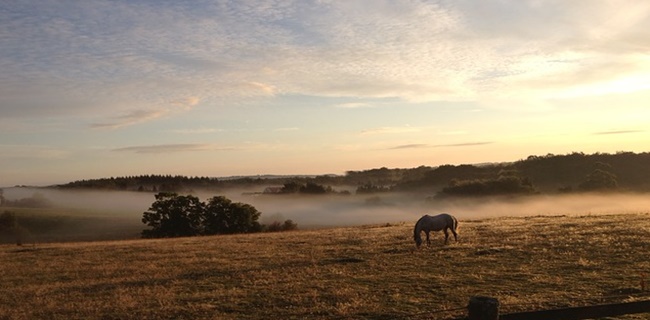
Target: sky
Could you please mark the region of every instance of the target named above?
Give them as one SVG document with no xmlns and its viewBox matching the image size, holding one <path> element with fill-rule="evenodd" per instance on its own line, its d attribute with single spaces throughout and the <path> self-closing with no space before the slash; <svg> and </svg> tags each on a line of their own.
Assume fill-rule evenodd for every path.
<svg viewBox="0 0 650 320">
<path fill-rule="evenodd" d="M 472 0 L 294 0 L 239 1 L 108 0 L 5 0 L 0 2 L 0 186 L 56 184 L 85 179 L 146 174 L 165 174 L 215 177 L 268 174 L 341 174 L 353 170 L 517 161 L 533 155 L 630 151 L 650 152 L 650 2 L 643 0 L 532 0 L 528 1 Z"/>
</svg>

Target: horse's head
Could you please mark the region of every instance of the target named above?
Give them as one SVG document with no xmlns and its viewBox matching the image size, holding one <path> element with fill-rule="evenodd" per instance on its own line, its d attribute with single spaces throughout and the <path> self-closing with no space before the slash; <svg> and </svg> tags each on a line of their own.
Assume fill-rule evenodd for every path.
<svg viewBox="0 0 650 320">
<path fill-rule="evenodd" d="M 419 248 L 421 246 L 422 242 L 423 242 L 421 238 L 416 236 L 415 238 L 414 236 L 415 244 L 416 242 L 416 247 Z"/>
</svg>

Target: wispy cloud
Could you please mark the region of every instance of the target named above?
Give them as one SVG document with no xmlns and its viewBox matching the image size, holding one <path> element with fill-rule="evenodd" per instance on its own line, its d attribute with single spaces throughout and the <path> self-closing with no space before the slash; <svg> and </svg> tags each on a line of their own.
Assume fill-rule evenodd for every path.
<svg viewBox="0 0 650 320">
<path fill-rule="evenodd" d="M 229 150 L 232 148 L 219 148 L 213 145 L 209 144 L 163 144 L 161 145 L 156 145 L 136 146 L 113 149 L 112 151 L 119 152 L 128 152 L 148 154 L 168 153 L 189 152 L 203 151 L 214 150 Z"/>
<path fill-rule="evenodd" d="M 223 129 L 211 128 L 193 128 L 191 129 L 180 129 L 174 130 L 171 132 L 182 134 L 205 134 L 210 133 L 221 132 L 225 131 Z"/>
<path fill-rule="evenodd" d="M 448 144 L 439 145 L 434 146 L 436 147 L 460 147 L 475 146 L 486 145 L 494 143 L 495 142 L 470 142 L 466 143 Z"/>
<path fill-rule="evenodd" d="M 423 130 L 423 128 L 419 127 L 403 126 L 405 127 L 382 127 L 364 130 L 361 133 L 361 135 L 366 135 L 387 134 L 397 134 L 406 133 L 419 132 Z"/>
<path fill-rule="evenodd" d="M 297 127 L 286 127 L 284 128 L 278 128 L 273 130 L 273 131 L 278 132 L 285 132 L 294 131 L 298 131 L 301 129 Z"/>
<path fill-rule="evenodd" d="M 112 118 L 107 122 L 95 123 L 91 124 L 91 128 L 104 129 L 115 129 L 136 124 L 148 121 L 159 118 L 163 116 L 168 113 L 168 110 L 134 110 L 124 115 Z"/>
<path fill-rule="evenodd" d="M 388 149 L 414 149 L 425 148 L 429 148 L 433 146 L 426 144 L 407 144 L 405 145 L 401 145 L 390 148 Z"/>
<path fill-rule="evenodd" d="M 64 149 L 51 146 L 37 145 L 0 145 L 3 151 L 0 155 L 0 159 L 16 159 L 20 160 L 25 159 L 54 160 L 59 160 L 68 158 L 70 156 L 70 152 Z"/>
<path fill-rule="evenodd" d="M 624 134 L 628 134 L 644 132 L 645 131 L 639 130 L 616 130 L 614 131 L 609 131 L 597 132 L 593 134 L 596 135 L 611 135 Z"/>
<path fill-rule="evenodd" d="M 90 128 L 101 129 L 115 129 L 133 125 L 150 121 L 181 112 L 188 112 L 201 101 L 198 97 L 190 96 L 192 97 L 180 98 L 174 99 L 155 108 L 139 109 L 129 111 L 122 115 L 116 117 L 112 117 L 105 121 L 92 123 Z"/>
<path fill-rule="evenodd" d="M 440 3 L 421 1 L 384 1 L 370 5 L 353 2 L 304 1 L 291 3 L 271 2 L 264 5 L 237 1 L 220 4 L 210 2 L 201 4 L 154 2 L 140 5 L 129 2 L 107 4 L 97 0 L 89 0 L 73 7 L 65 2 L 36 7 L 14 2 L 0 5 L 0 10 L 15 13 L 0 31 L 0 89 L 10 82 L 34 91 L 23 94 L 0 94 L 0 104 L 13 109 L 2 112 L 38 116 L 47 112 L 55 96 L 73 102 L 57 106 L 59 114 L 74 108 L 97 108 L 109 104 L 162 100 L 192 107 L 199 98 L 174 98 L 194 91 L 202 98 L 220 98 L 273 97 L 284 94 L 314 96 L 368 98 L 396 98 L 405 101 L 477 100 L 479 96 L 510 96 L 522 91 L 548 97 L 556 88 L 532 85 L 550 79 L 566 79 L 562 85 L 580 86 L 591 80 L 588 70 L 604 70 L 596 75 L 602 83 L 609 78 L 626 78 L 626 73 L 639 71 L 598 68 L 604 64 L 638 64 L 650 47 L 650 40 L 644 35 L 649 26 L 650 3 L 624 0 L 622 4 L 607 1 L 558 3 L 522 2 L 513 3 L 461 1 Z M 28 100 L 36 91 L 58 87 L 62 89 L 47 91 L 44 98 Z M 31 112 L 21 112 L 15 99 L 33 104 Z M 348 103 L 337 106 L 343 108 L 368 107 L 363 103 Z M 37 86 L 27 85 L 38 82 L 47 84 Z"/>
<path fill-rule="evenodd" d="M 192 96 L 194 97 L 189 97 L 172 100 L 171 102 L 173 106 L 181 108 L 187 110 L 191 109 L 195 106 L 200 102 L 200 98 Z"/>
<path fill-rule="evenodd" d="M 390 150 L 401 149 L 409 149 L 432 148 L 455 147 L 467 147 L 485 145 L 491 144 L 494 142 L 467 142 L 469 143 L 446 144 L 410 144 L 400 145 L 389 148 Z"/>
<path fill-rule="evenodd" d="M 373 105 L 368 103 L 358 102 L 353 102 L 349 103 L 344 103 L 335 105 L 334 107 L 339 108 L 348 109 L 365 108 L 369 108 L 373 107 Z"/>
</svg>

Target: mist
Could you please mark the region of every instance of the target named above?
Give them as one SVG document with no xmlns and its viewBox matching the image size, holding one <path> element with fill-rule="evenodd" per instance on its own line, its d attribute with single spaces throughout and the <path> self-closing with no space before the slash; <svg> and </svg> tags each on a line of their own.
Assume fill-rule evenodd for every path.
<svg viewBox="0 0 650 320">
<path fill-rule="evenodd" d="M 122 217 L 137 217 L 141 218 L 142 212 L 146 211 L 154 200 L 154 194 L 150 193 L 122 191 L 72 190 L 66 190 L 47 188 L 4 188 L 4 198 L 11 201 L 38 195 L 44 196 L 51 203 L 52 207 L 62 209 L 68 209 L 70 214 L 88 214 L 101 216 L 106 215 Z"/>
<path fill-rule="evenodd" d="M 297 223 L 303 227 L 327 227 L 406 222 L 413 223 L 424 214 L 450 213 L 460 220 L 471 220 L 509 216 L 566 215 L 588 215 L 637 213 L 650 211 L 650 194 L 594 194 L 572 195 L 540 195 L 515 198 L 468 198 L 449 200 L 426 200 L 426 197 L 407 194 L 391 194 L 336 196 L 261 196 L 241 200 L 254 205 L 263 213 L 262 218 L 266 215 L 278 214 Z"/>
<path fill-rule="evenodd" d="M 217 195 L 225 196 L 233 201 L 251 204 L 261 213 L 260 222 L 264 224 L 291 219 L 301 229 L 393 223 L 413 223 L 424 214 L 451 213 L 461 221 L 510 216 L 618 214 L 650 212 L 650 195 L 629 193 L 601 194 L 538 195 L 513 198 L 466 198 L 451 200 L 428 200 L 425 195 L 394 193 L 381 193 L 370 195 L 283 195 L 251 194 L 249 190 L 230 190 L 219 193 L 201 191 L 192 193 L 203 201 Z M 85 240 L 103 230 L 106 238 L 136 238 L 146 226 L 141 222 L 142 214 L 155 201 L 154 193 L 119 191 L 79 191 L 42 188 L 5 188 L 4 195 L 8 201 L 31 197 L 37 194 L 48 199 L 52 207 L 44 212 L 50 211 L 55 215 L 71 216 L 86 219 L 86 223 L 75 223 L 74 228 L 88 228 L 80 239 Z M 68 229 L 57 233 L 74 232 L 79 236 L 81 231 Z M 111 231 L 120 235 L 110 235 Z"/>
</svg>

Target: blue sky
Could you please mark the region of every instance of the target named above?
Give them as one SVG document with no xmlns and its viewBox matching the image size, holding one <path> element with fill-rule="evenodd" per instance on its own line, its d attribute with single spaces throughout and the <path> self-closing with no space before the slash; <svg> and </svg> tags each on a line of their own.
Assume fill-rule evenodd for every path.
<svg viewBox="0 0 650 320">
<path fill-rule="evenodd" d="M 142 174 L 174 174 L 208 176 L 272 174 L 324 174 L 383 167 L 409 167 L 519 160 L 530 155 L 629 151 L 645 152 L 650 144 L 650 3 L 646 1 L 467 1 L 304 1 L 59 1 L 0 1 L 0 187 L 18 184 L 44 185 L 81 179 Z"/>
</svg>

